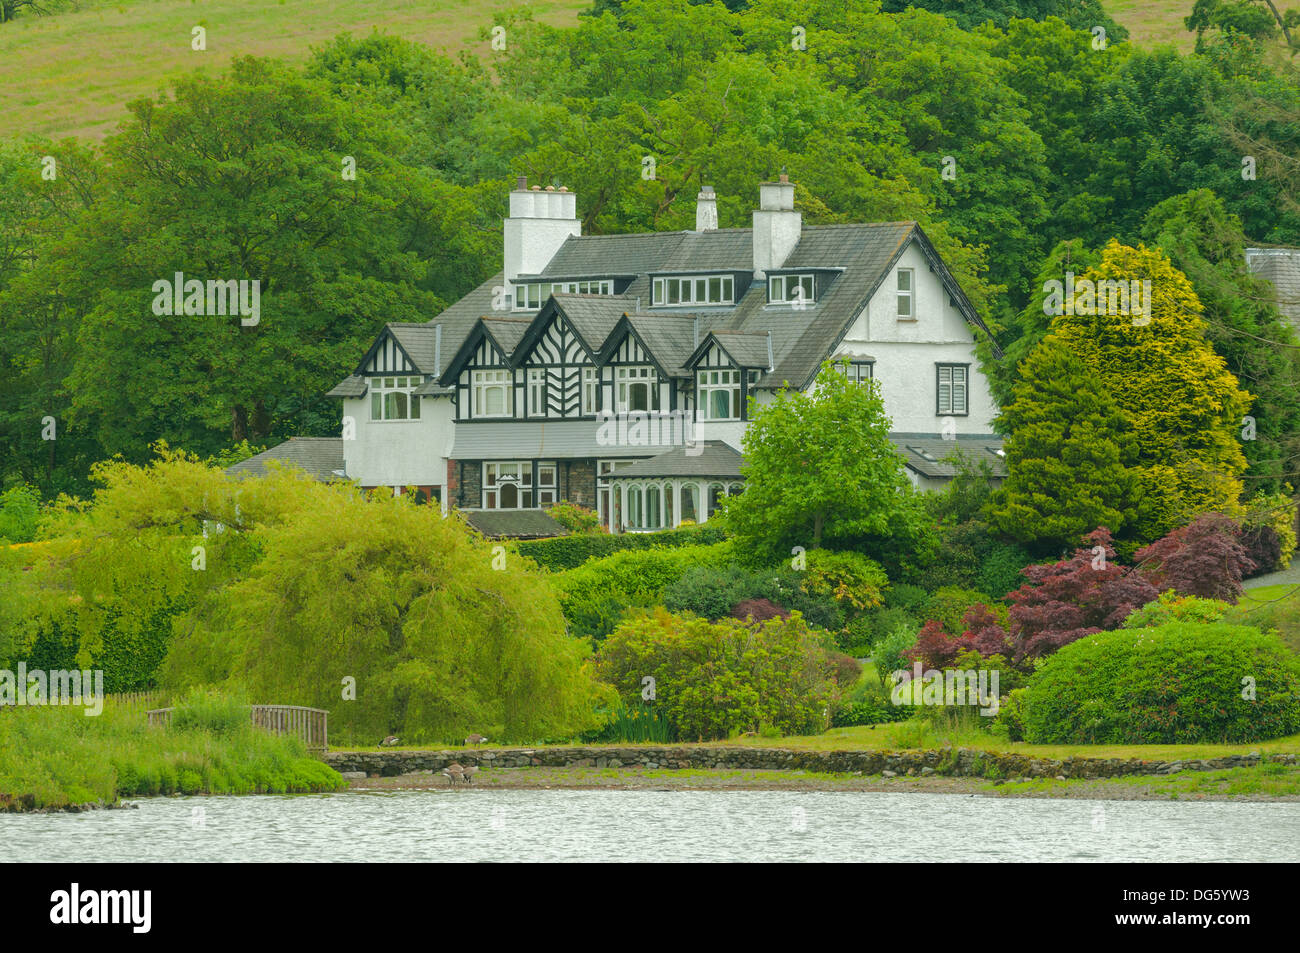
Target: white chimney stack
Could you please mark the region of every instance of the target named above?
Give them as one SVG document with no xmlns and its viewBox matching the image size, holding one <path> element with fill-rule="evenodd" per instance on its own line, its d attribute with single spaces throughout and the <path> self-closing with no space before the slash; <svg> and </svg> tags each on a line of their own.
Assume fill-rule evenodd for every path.
<svg viewBox="0 0 1300 953">
<path fill-rule="evenodd" d="M 576 195 L 565 188 L 548 187 L 543 191 L 538 185 L 528 189 L 526 177 L 519 176 L 515 190 L 510 193 L 509 217 L 504 220 L 504 272 L 506 282 L 513 282 L 520 274 L 531 275 L 541 272 L 570 235 L 581 235 L 581 223 L 576 218 Z"/>
<path fill-rule="evenodd" d="M 794 210 L 794 185 L 790 183 L 786 174 L 782 173 L 777 183 L 760 183 L 760 208 L 753 213 L 753 265 L 755 278 L 761 278 L 764 272 L 781 267 L 799 241 L 801 230 L 801 213 Z"/>
<path fill-rule="evenodd" d="M 716 194 L 711 186 L 702 186 L 701 190 L 697 196 L 696 224 L 695 231 L 702 232 L 718 229 L 718 217 L 716 199 Z"/>
</svg>

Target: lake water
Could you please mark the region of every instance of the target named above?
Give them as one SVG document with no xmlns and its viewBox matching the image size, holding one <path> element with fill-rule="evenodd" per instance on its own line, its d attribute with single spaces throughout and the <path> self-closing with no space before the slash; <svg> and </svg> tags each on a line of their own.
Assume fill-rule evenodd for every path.
<svg viewBox="0 0 1300 953">
<path fill-rule="evenodd" d="M 1102 861 L 1145 862 L 1295 861 L 1300 858 L 1300 803 L 1051 800 L 862 792 L 472 790 L 351 793 L 323 795 L 140 799 L 138 809 L 50 815 L 0 815 L 0 838 L 8 861 L 402 861 L 425 862 L 522 861 Z"/>
</svg>

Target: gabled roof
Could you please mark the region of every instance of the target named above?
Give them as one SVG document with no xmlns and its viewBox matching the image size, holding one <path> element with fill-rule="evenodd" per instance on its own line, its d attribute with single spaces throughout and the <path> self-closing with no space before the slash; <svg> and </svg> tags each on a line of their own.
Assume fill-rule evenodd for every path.
<svg viewBox="0 0 1300 953">
<path fill-rule="evenodd" d="M 713 477 L 735 479 L 743 479 L 740 469 L 744 457 L 724 441 L 708 440 L 698 444 L 677 447 L 652 457 L 638 461 L 624 468 L 613 471 L 607 475 L 609 479 L 677 477 Z"/>
<path fill-rule="evenodd" d="M 563 317 L 591 358 L 595 360 L 607 337 L 632 303 L 623 296 L 564 294 L 553 294 L 545 302 L 519 342 L 511 365 L 518 367 L 539 339 L 543 337 L 549 324 L 557 314 Z"/>
<path fill-rule="evenodd" d="M 599 358 L 601 364 L 610 360 L 627 335 L 633 336 L 650 355 L 660 373 L 668 377 L 687 377 L 686 362 L 693 347 L 697 316 L 676 314 L 668 315 L 633 313 L 624 315 L 605 339 Z"/>
<path fill-rule="evenodd" d="M 480 343 L 486 338 L 502 356 L 504 361 L 509 365 L 511 356 L 533 320 L 524 318 L 480 317 L 469 330 L 456 352 L 437 381 L 442 388 L 451 387 L 462 369 L 471 361 Z"/>
<path fill-rule="evenodd" d="M 686 361 L 686 367 L 695 367 L 704 356 L 711 344 L 717 344 L 737 367 L 749 369 L 759 369 L 768 370 L 772 367 L 771 332 L 765 332 L 760 334 L 720 329 L 709 332 Z"/>
<path fill-rule="evenodd" d="M 358 365 L 354 375 L 360 375 L 387 338 L 391 338 L 408 361 L 419 373 L 429 375 L 438 373 L 438 337 L 437 322 L 423 323 L 394 322 L 386 325 L 376 338 Z"/>
<path fill-rule="evenodd" d="M 547 277 L 596 276 L 635 273 L 639 276 L 620 295 L 630 316 L 648 312 L 653 274 L 733 271 L 743 276 L 736 286 L 739 298 L 734 306 L 702 308 L 698 311 L 700 339 L 709 331 L 730 330 L 763 337 L 772 332 L 773 370 L 759 379 L 757 387 L 778 388 L 786 381 L 802 389 L 808 386 L 825 358 L 838 347 L 859 313 L 879 288 L 902 253 L 915 242 L 969 325 L 991 338 L 986 327 L 917 222 L 803 226 L 800 239 L 779 270 L 839 271 L 815 301 L 799 312 L 768 305 L 763 281 L 746 284 L 742 273 L 752 273 L 752 229 L 737 229 L 621 235 L 569 236 L 541 274 Z M 760 362 L 751 353 L 745 358 L 761 368 L 769 367 L 765 354 Z M 679 315 L 684 312 L 652 309 L 649 315 Z M 994 354 L 1002 353 L 993 341 Z"/>
<path fill-rule="evenodd" d="M 266 476 L 269 471 L 267 465 L 270 461 L 279 461 L 285 465 L 300 468 L 316 479 L 326 482 L 343 478 L 344 466 L 343 441 L 341 437 L 320 438 L 316 437 L 293 437 L 287 441 L 224 469 L 226 474 L 238 478 Z"/>
<path fill-rule="evenodd" d="M 1300 248 L 1280 247 L 1247 248 L 1245 252 L 1247 264 L 1251 271 L 1270 282 L 1275 290 L 1279 311 L 1293 326 L 1300 330 Z"/>
</svg>

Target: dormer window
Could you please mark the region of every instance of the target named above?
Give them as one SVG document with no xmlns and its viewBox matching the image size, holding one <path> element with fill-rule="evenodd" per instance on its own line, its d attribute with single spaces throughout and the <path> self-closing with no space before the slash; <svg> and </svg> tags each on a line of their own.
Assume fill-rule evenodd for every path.
<svg viewBox="0 0 1300 953">
<path fill-rule="evenodd" d="M 652 306 L 711 305 L 730 305 L 734 303 L 734 275 L 713 275 L 707 276 L 655 278 L 652 285 Z"/>
<path fill-rule="evenodd" d="M 423 383 L 422 377 L 374 377 L 369 379 L 369 387 L 371 399 L 371 421 L 416 420 L 420 419 L 420 398 L 413 395 L 412 391 Z"/>
<path fill-rule="evenodd" d="M 660 407 L 658 379 L 653 366 L 620 366 L 615 368 L 616 412 L 620 414 L 641 411 L 658 411 Z"/>
<path fill-rule="evenodd" d="M 562 282 L 536 282 L 514 285 L 514 310 L 538 310 L 551 294 L 581 294 L 612 295 L 614 291 L 614 282 L 610 279 L 596 279 Z"/>
<path fill-rule="evenodd" d="M 839 365 L 850 381 L 856 383 L 864 383 L 873 379 L 874 361 L 846 361 Z"/>
<path fill-rule="evenodd" d="M 897 272 L 897 312 L 899 320 L 915 320 L 915 305 L 914 270 L 899 268 Z"/>
<path fill-rule="evenodd" d="M 768 280 L 768 303 L 785 303 L 797 305 L 814 303 L 815 297 L 814 290 L 815 286 L 813 274 L 771 275 Z"/>
</svg>

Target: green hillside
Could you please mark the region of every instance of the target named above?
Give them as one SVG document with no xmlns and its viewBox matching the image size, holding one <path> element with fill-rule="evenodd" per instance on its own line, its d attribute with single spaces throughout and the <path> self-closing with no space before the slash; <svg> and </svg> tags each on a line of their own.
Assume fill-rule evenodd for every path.
<svg viewBox="0 0 1300 953">
<path fill-rule="evenodd" d="M 0 25 L 0 135 L 38 134 L 98 138 L 112 131 L 122 116 L 124 101 L 156 92 L 170 75 L 196 68 L 221 69 L 236 55 L 268 55 L 300 59 L 314 46 L 343 31 L 363 35 L 375 28 L 450 51 L 483 46 L 478 30 L 492 24 L 494 13 L 514 7 L 528 7 L 538 21 L 557 24 L 573 22 L 589 0 L 367 0 L 343 4 L 328 0 L 125 0 L 117 3 L 87 3 L 80 10 L 49 16 L 28 16 Z M 191 30 L 198 24 L 207 30 L 207 52 L 191 51 Z"/>
</svg>

